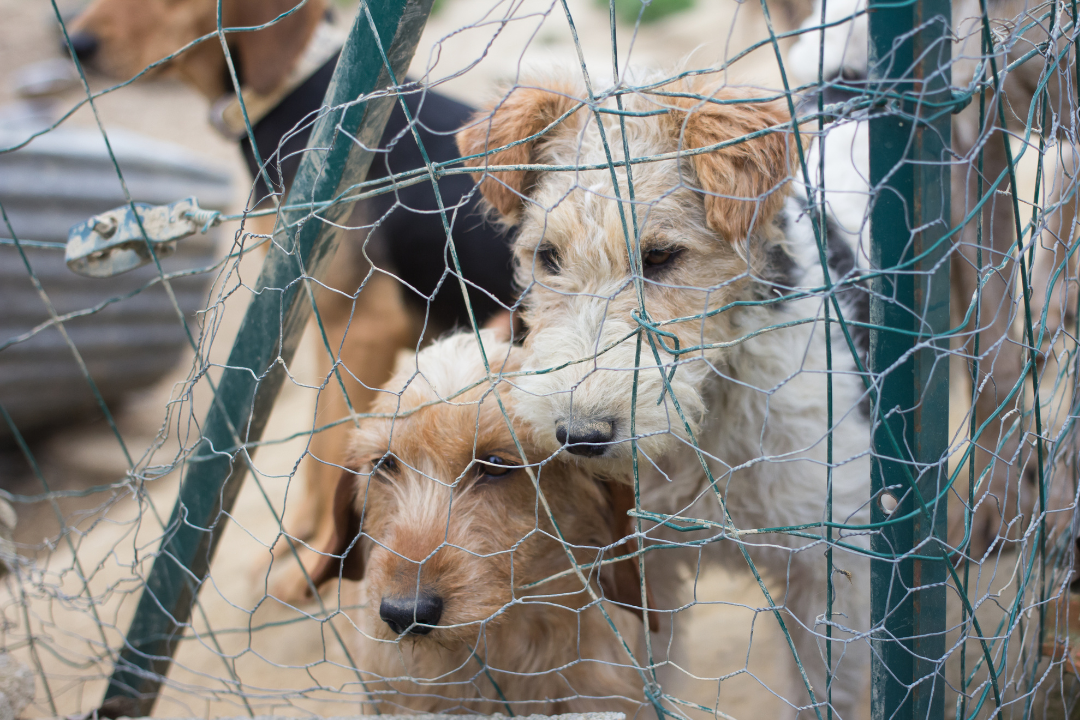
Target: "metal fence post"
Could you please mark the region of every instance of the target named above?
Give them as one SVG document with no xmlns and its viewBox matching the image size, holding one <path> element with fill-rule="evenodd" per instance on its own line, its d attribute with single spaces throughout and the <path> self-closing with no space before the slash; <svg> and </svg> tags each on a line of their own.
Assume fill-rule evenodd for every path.
<svg viewBox="0 0 1080 720">
<path fill-rule="evenodd" d="M 189 621 L 192 604 L 207 573 L 227 517 L 246 472 L 240 445 L 258 441 L 284 378 L 283 365 L 290 361 L 312 310 L 301 277 L 319 277 L 333 257 L 339 233 L 332 223 L 344 222 L 355 203 L 343 202 L 318 210 L 318 217 L 309 217 L 313 204 L 333 200 L 347 187 L 364 180 L 373 155 L 363 147 L 377 147 L 396 96 L 361 102 L 355 101 L 392 84 L 379 49 L 385 47 L 395 78 L 404 77 L 428 16 L 433 0 L 363 0 L 323 103 L 329 110 L 315 124 L 303 159 L 286 204 L 292 208 L 279 214 L 276 236 L 266 259 L 203 428 L 203 440 L 189 459 L 178 498 L 107 689 L 102 715 L 149 716 L 177 645 Z"/>
<path fill-rule="evenodd" d="M 945 460 L 948 441 L 948 340 L 940 336 L 949 328 L 949 240 L 943 239 L 950 229 L 951 53 L 951 9 L 949 0 L 915 0 L 906 4 L 890 0 L 869 0 L 870 87 L 881 109 L 870 123 L 870 175 L 875 192 L 871 216 L 871 263 L 875 273 L 871 305 L 870 368 L 877 382 L 876 422 L 873 435 L 872 518 L 875 523 L 887 522 L 872 539 L 872 550 L 898 559 L 872 561 L 872 718 L 943 718 L 947 567 L 942 550 L 947 533 L 947 501 L 939 492 L 948 475 Z"/>
</svg>

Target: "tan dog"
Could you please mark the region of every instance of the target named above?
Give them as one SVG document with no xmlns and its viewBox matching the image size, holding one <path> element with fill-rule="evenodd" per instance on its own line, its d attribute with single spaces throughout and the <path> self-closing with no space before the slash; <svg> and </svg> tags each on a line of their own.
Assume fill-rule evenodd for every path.
<svg viewBox="0 0 1080 720">
<path fill-rule="evenodd" d="M 572 571 L 569 556 L 586 566 L 612 554 L 604 551 L 632 530 L 626 512 L 635 502 L 627 484 L 608 482 L 570 461 L 554 459 L 544 464 L 525 465 L 518 444 L 530 462 L 543 458 L 519 427 L 514 434 L 501 406 L 508 406 L 509 384 L 498 375 L 517 369 L 517 352 L 487 331 L 482 334 L 491 374 L 486 372 L 475 335 L 466 332 L 442 340 L 402 364 L 373 409 L 388 417 L 364 420 L 351 446 L 356 473 L 346 472 L 338 485 L 334 538 L 312 578 L 318 584 L 341 573 L 348 579 L 363 579 L 359 626 L 367 636 L 359 655 L 372 701 L 385 713 L 400 707 L 421 711 L 512 712 L 520 714 L 623 710 L 630 719 L 641 705 L 642 676 L 622 643 L 635 650 L 642 636 L 641 593 L 636 558 L 583 569 L 586 584 Z M 612 631 L 609 616 L 623 639 Z"/>
<path fill-rule="evenodd" d="M 76 44 L 76 52 L 88 55 L 95 69 L 117 78 L 128 78 L 217 29 L 217 0 L 94 0 L 69 28 L 72 38 L 97 45 L 89 52 Z M 292 14 L 260 31 L 228 34 L 228 42 L 244 84 L 259 93 L 270 93 L 281 83 L 300 56 L 326 11 L 326 0 L 309 0 L 302 4 L 294 0 L 222 0 L 222 27 L 253 27 L 263 25 L 296 7 Z M 187 50 L 155 71 L 175 75 L 210 99 L 217 99 L 231 87 L 225 60 L 219 41 L 212 38 Z"/>
<path fill-rule="evenodd" d="M 346 232 L 324 287 L 315 287 L 316 302 L 327 340 L 315 331 L 309 341 L 319 344 L 317 374 L 323 386 L 312 428 L 339 423 L 314 435 L 298 473 L 305 482 L 305 492 L 291 492 L 287 524 L 291 534 L 319 546 L 327 540 L 315 535 L 329 527 L 334 490 L 354 422 L 341 422 L 352 410 L 363 414 L 389 376 L 398 350 L 416 347 L 423 328 L 430 338 L 452 326 L 467 324 L 459 309 L 437 314 L 461 295 L 453 276 L 443 283 L 447 287 L 430 303 L 409 290 L 411 306 L 401 283 L 387 272 L 397 273 L 413 288 L 422 286 L 407 274 L 423 263 L 442 265 L 446 239 L 437 215 L 429 212 L 400 219 L 408 211 L 384 207 L 398 196 L 403 206 L 423 210 L 430 199 L 408 194 L 418 189 L 410 187 L 394 196 L 359 204 L 348 224 L 359 229 Z M 285 158 L 291 152 L 294 164 L 305 143 L 293 128 L 304 116 L 317 109 L 328 81 L 336 46 L 324 47 L 326 0 L 222 0 L 222 27 L 255 27 L 293 11 L 274 24 L 256 32 L 230 32 L 225 35 L 249 112 L 269 112 L 261 129 L 252 115 L 255 139 L 275 183 L 289 181 Z M 71 26 L 72 49 L 87 64 L 116 77 L 127 78 L 217 29 L 217 0 L 95 0 Z M 454 229 L 466 278 L 486 289 L 501 284 L 506 291 L 494 293 L 504 302 L 510 287 L 509 250 L 495 229 L 479 223 L 461 193 L 470 187 L 463 178 L 452 188 L 440 182 L 443 198 L 463 219 Z M 174 74 L 212 100 L 229 100 L 232 86 L 220 40 L 212 36 L 154 70 Z M 448 106 L 461 117 L 446 116 L 440 133 L 426 133 L 435 121 L 423 114 L 425 141 L 430 156 L 456 154 L 451 135 L 471 110 L 433 92 L 427 92 L 423 103 L 430 113 L 443 114 Z M 477 293 L 472 300 L 478 321 L 509 328 L 509 312 L 501 312 L 490 298 Z M 305 584 L 299 573 L 291 573 L 275 584 L 275 593 L 283 599 L 294 599 Z M 401 247 L 412 242 L 407 264 L 387 270 L 387 247 Z M 248 219 L 246 231 L 265 236 L 273 231 L 273 215 Z M 503 253 L 503 281 L 475 259 L 477 255 L 496 258 Z M 297 67 L 330 63 L 301 84 Z M 393 162 L 411 140 L 411 135 L 375 163 Z M 243 145 L 252 171 L 259 174 L 249 145 Z M 287 140 L 298 146 L 280 150 L 280 158 L 270 158 Z M 377 218 L 382 222 L 380 231 L 366 231 Z M 472 243 L 473 269 L 466 265 Z M 407 156 L 401 163 L 424 164 Z M 349 403 L 339 388 L 339 379 L 345 386 Z"/>
</svg>

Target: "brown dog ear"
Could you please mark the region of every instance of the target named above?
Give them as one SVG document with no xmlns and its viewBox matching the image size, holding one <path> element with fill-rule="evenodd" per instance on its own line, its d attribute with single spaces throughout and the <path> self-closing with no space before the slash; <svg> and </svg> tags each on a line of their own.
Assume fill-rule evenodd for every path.
<svg viewBox="0 0 1080 720">
<path fill-rule="evenodd" d="M 781 129 L 715 151 L 690 156 L 701 188 L 705 193 L 706 220 L 710 228 L 724 239 L 734 243 L 748 238 L 754 227 L 762 227 L 780 211 L 787 193 L 785 185 L 795 164 L 787 132 Z M 743 100 L 726 104 L 702 101 L 694 98 L 671 98 L 675 106 L 669 114 L 682 151 L 696 149 L 732 140 L 786 123 L 791 119 L 780 102 L 762 102 L 750 95 L 725 87 L 711 93 L 701 93 L 722 102 Z"/>
<path fill-rule="evenodd" d="M 312 583 L 316 589 L 324 583 L 340 576 L 345 579 L 362 580 L 364 571 L 363 560 L 359 539 L 361 520 L 356 508 L 357 475 L 352 470 L 345 470 L 339 479 L 335 493 L 333 509 L 333 533 L 326 547 L 318 548 L 321 554 L 309 574 Z M 311 594 L 310 586 L 307 592 Z"/>
<path fill-rule="evenodd" d="M 296 11 L 265 29 L 253 32 L 231 33 L 227 36 L 231 46 L 235 47 L 239 56 L 240 82 L 260 94 L 270 93 L 281 84 L 298 61 L 314 31 L 327 10 L 325 0 L 307 0 Z M 227 27 L 249 27 L 262 25 L 300 5 L 304 0 L 224 0 L 222 24 Z"/>
<path fill-rule="evenodd" d="M 457 134 L 457 145 L 462 156 L 477 155 L 531 137 L 580 104 L 573 98 L 581 94 L 567 82 L 548 88 L 517 86 L 490 108 L 476 114 L 471 123 Z M 473 174 L 474 181 L 480 182 L 480 191 L 484 197 L 506 221 L 515 223 L 523 203 L 522 197 L 527 194 L 535 182 L 535 173 L 516 170 L 484 176 L 479 172 Z M 466 160 L 466 167 L 483 168 L 490 165 L 510 165 L 535 163 L 541 146 L 574 125 L 569 124 L 576 113 L 549 131 L 545 135 L 492 154 Z"/>
<path fill-rule="evenodd" d="M 641 603 L 641 580 L 638 558 L 634 557 L 605 566 L 600 574 L 599 581 L 606 599 L 627 607 L 635 608 L 639 614 L 643 614 Z M 635 531 L 633 520 L 626 513 L 635 507 L 633 488 L 623 483 L 615 482 L 605 482 L 610 502 L 612 532 L 611 536 L 612 542 Z M 655 633 L 659 628 L 657 615 L 653 612 L 648 615 L 649 629 Z M 655 610 L 651 589 L 646 585 L 646 601 L 650 609 Z M 616 557 L 627 553 L 621 552 Z"/>
</svg>

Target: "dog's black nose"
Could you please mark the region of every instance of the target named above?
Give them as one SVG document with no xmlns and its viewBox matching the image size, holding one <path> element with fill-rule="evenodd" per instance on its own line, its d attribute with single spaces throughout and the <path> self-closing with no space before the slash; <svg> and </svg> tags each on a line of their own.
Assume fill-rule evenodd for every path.
<svg viewBox="0 0 1080 720">
<path fill-rule="evenodd" d="M 79 60 L 84 62 L 89 60 L 93 57 L 97 50 L 99 45 L 97 37 L 90 33 L 84 32 L 77 32 L 69 35 L 71 45 L 71 49 Z"/>
<path fill-rule="evenodd" d="M 431 630 L 431 626 L 437 625 L 443 610 L 443 599 L 437 595 L 429 594 L 421 594 L 413 597 L 383 597 L 380 607 L 380 617 L 397 635 L 406 632 L 416 635 L 427 635 Z"/>
<path fill-rule="evenodd" d="M 612 442 L 615 436 L 615 421 L 610 419 L 572 419 L 565 421 L 559 421 L 556 425 L 556 438 L 561 444 L 566 445 L 569 452 L 580 456 L 593 457 L 604 455 L 608 448 L 608 443 Z"/>
</svg>

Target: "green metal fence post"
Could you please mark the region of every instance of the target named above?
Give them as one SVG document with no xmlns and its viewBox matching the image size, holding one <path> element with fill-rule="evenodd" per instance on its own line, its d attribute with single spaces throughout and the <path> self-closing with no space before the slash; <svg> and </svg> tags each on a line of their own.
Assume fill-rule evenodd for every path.
<svg viewBox="0 0 1080 720">
<path fill-rule="evenodd" d="M 339 235 L 333 223 L 345 222 L 354 204 L 346 201 L 319 210 L 317 219 L 308 208 L 338 197 L 345 188 L 364 180 L 373 155 L 363 147 L 377 147 L 396 97 L 392 96 L 357 103 L 376 90 L 392 85 L 380 52 L 380 43 L 396 77 L 404 77 L 429 13 L 432 0 L 363 0 L 323 103 L 329 110 L 316 123 L 286 205 L 297 209 L 281 212 L 272 243 L 203 428 L 203 439 L 188 462 L 179 495 L 106 692 L 103 715 L 149 715 L 190 616 L 192 603 L 208 573 L 216 546 L 246 471 L 239 445 L 258 441 L 284 378 L 283 366 L 291 360 L 311 311 L 302 276 L 320 277 L 335 253 Z"/>
<path fill-rule="evenodd" d="M 883 108 L 870 123 L 870 172 L 875 194 L 871 215 L 871 264 L 882 273 L 873 280 L 869 367 L 878 379 L 879 418 L 885 418 L 873 433 L 872 518 L 875 523 L 912 514 L 912 518 L 884 526 L 872 541 L 873 550 L 900 558 L 915 551 L 922 558 L 941 556 L 947 528 L 947 502 L 939 492 L 948 475 L 945 461 L 948 439 L 948 341 L 939 336 L 949 325 L 949 242 L 941 239 L 949 231 L 951 94 L 951 10 L 949 0 L 916 0 L 907 4 L 889 0 L 869 0 L 871 88 Z M 872 619 L 872 718 L 881 719 L 943 718 L 947 567 L 944 560 L 910 558 L 871 562 Z M 929 513 L 920 513 L 923 502 Z"/>
</svg>

